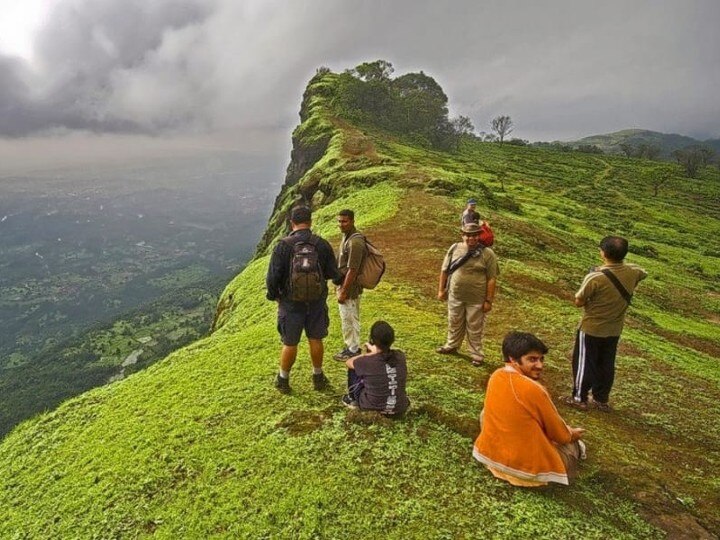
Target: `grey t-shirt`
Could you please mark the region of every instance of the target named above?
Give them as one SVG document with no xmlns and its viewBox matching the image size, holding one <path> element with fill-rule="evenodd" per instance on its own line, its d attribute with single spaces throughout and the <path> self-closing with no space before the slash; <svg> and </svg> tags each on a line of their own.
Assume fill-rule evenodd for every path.
<svg viewBox="0 0 720 540">
<path fill-rule="evenodd" d="M 396 350 L 391 350 L 390 353 L 394 359 L 390 362 L 383 361 L 384 353 L 379 353 L 360 356 L 354 360 L 354 368 L 357 375 L 363 380 L 364 386 L 359 397 L 358 403 L 361 409 L 377 410 L 385 414 L 401 414 L 407 409 L 409 402 L 405 391 L 407 376 L 406 358 L 403 352 Z"/>
</svg>

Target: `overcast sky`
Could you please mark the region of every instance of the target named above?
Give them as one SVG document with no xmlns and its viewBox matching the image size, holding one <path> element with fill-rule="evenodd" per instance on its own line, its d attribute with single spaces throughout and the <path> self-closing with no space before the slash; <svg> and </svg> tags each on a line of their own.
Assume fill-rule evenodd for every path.
<svg viewBox="0 0 720 540">
<path fill-rule="evenodd" d="M 239 146 L 254 141 L 254 152 L 263 152 L 262 144 L 288 146 L 290 130 L 296 125 L 302 90 L 319 65 L 339 71 L 379 57 L 393 63 L 397 74 L 422 70 L 436 79 L 449 97 L 452 114 L 469 116 L 479 131 L 488 130 L 491 117 L 509 113 L 517 126 L 513 135 L 532 140 L 565 140 L 632 127 L 685 134 L 702 139 L 720 137 L 720 2 L 716 0 L 527 1 L 345 0 L 289 1 L 195 0 L 0 0 L 0 77 L 0 158 L 23 148 L 31 154 L 34 140 L 112 140 L 116 136 L 157 141 L 233 132 Z"/>
</svg>

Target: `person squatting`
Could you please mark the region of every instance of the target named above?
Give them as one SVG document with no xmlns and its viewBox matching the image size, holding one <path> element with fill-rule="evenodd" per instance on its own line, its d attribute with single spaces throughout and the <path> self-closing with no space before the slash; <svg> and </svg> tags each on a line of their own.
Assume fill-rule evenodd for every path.
<svg viewBox="0 0 720 540">
<path fill-rule="evenodd" d="M 406 392 L 408 372 L 406 355 L 393 347 L 396 332 L 387 321 L 374 321 L 363 351 L 360 345 L 360 300 L 363 290 L 357 280 L 367 253 L 366 238 L 356 229 L 354 210 L 341 210 L 336 218 L 342 235 L 337 260 L 330 244 L 312 232 L 312 211 L 303 205 L 290 210 L 290 233 L 279 241 L 273 250 L 266 277 L 267 299 L 278 303 L 277 327 L 282 344 L 275 386 L 281 394 L 290 394 L 290 373 L 297 356 L 297 349 L 303 330 L 309 343 L 313 388 L 321 392 L 331 385 L 323 371 L 324 339 L 328 335 L 327 280 L 335 284 L 345 348 L 333 356 L 347 366 L 347 390 L 340 402 L 349 408 L 374 411 L 392 417 L 402 416 L 411 404 Z M 473 446 L 473 456 L 498 478 L 516 486 L 535 487 L 553 482 L 567 485 L 577 474 L 578 462 L 586 458 L 585 429 L 568 425 L 560 416 L 549 393 L 540 381 L 548 347 L 532 333 L 510 331 L 501 343 L 504 366 L 496 370 L 489 379 L 480 419 L 480 432 Z M 559 399 L 564 404 L 583 411 L 591 407 L 610 413 L 609 395 L 614 381 L 615 356 L 626 313 L 636 287 L 648 274 L 639 266 L 623 262 L 629 248 L 627 239 L 611 235 L 601 239 L 599 253 L 603 265 L 589 270 L 573 300 L 584 312 L 576 334 L 572 365 L 573 395 Z M 463 341 L 467 339 L 472 365 L 481 366 L 484 360 L 482 341 L 487 316 L 495 300 L 499 267 L 497 256 L 484 236 L 491 229 L 476 210 L 477 200 L 470 199 L 461 217 L 461 242 L 452 245 L 442 261 L 437 298 L 448 302 L 448 326 L 446 343 L 435 351 L 440 354 L 456 354 Z"/>
</svg>

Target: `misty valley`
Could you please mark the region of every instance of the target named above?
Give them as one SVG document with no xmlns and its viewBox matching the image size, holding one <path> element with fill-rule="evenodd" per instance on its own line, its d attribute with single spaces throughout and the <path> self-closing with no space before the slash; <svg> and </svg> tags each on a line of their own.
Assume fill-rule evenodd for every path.
<svg viewBox="0 0 720 540">
<path fill-rule="evenodd" d="M 119 379 L 164 357 L 169 352 L 207 333 L 213 318 L 217 296 L 229 278 L 248 260 L 264 227 L 276 187 L 266 180 L 273 175 L 263 164 L 232 152 L 207 157 L 191 158 L 104 170 L 69 169 L 47 173 L 0 177 L 0 436 L 24 419 L 86 389 Z"/>
</svg>

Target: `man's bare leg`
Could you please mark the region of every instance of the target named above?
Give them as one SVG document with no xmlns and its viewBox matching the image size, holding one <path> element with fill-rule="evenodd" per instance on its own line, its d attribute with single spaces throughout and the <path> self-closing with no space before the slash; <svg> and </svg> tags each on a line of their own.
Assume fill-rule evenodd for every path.
<svg viewBox="0 0 720 540">
<path fill-rule="evenodd" d="M 312 364 L 314 368 L 318 369 L 322 369 L 324 352 L 324 346 L 322 340 L 314 339 L 308 339 L 309 346 L 311 359 Z"/>
<path fill-rule="evenodd" d="M 298 346 L 293 346 L 283 345 L 281 350 L 280 361 L 280 369 L 285 372 L 289 374 L 290 371 L 296 360 Z"/>
</svg>

